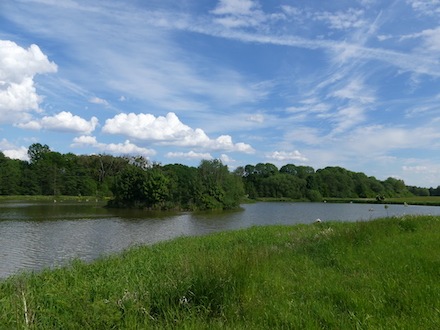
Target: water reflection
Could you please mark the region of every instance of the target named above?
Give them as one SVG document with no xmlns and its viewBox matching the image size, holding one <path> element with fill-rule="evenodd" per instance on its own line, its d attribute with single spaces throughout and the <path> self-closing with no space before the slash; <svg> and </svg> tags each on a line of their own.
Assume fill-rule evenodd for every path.
<svg viewBox="0 0 440 330">
<path fill-rule="evenodd" d="M 231 212 L 161 213 L 138 210 L 109 210 L 98 205 L 78 204 L 5 203 L 0 203 L 0 279 L 24 270 L 38 270 L 42 268 L 62 265 L 75 257 L 90 261 L 102 255 L 116 253 L 134 244 L 150 244 L 180 236 L 199 235 L 220 231 L 237 229 L 257 225 L 310 223 L 319 218 L 324 221 L 332 220 L 349 221 L 364 221 L 379 217 L 407 214 L 431 214 L 440 215 L 440 207 L 390 205 L 388 209 L 381 205 L 306 203 L 260 203 L 243 205 L 242 210 Z"/>
</svg>

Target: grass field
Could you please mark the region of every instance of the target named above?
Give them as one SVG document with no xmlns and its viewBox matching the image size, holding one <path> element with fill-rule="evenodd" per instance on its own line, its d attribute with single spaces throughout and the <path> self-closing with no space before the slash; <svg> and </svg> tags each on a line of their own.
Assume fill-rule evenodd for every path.
<svg viewBox="0 0 440 330">
<path fill-rule="evenodd" d="M 440 217 L 407 216 L 400 218 L 381 219 L 368 222 L 346 223 L 331 222 L 308 225 L 258 227 L 200 237 L 188 237 L 144 247 L 135 247 L 120 254 L 104 258 L 90 264 L 75 261 L 68 267 L 12 277 L 0 282 L 0 329 L 148 329 L 153 328 L 206 329 L 440 329 Z"/>
</svg>

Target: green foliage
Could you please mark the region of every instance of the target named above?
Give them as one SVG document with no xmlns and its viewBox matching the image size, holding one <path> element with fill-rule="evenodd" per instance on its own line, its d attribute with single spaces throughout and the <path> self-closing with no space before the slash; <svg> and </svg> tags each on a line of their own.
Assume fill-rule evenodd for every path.
<svg viewBox="0 0 440 330">
<path fill-rule="evenodd" d="M 196 209 L 196 205 L 201 192 L 201 184 L 197 169 L 193 167 L 186 166 L 181 164 L 170 164 L 164 166 L 163 169 L 164 174 L 169 178 L 169 187 L 170 199 L 173 203 L 175 208 L 190 210 Z"/>
<path fill-rule="evenodd" d="M 279 171 L 275 170 L 273 164 L 257 164 L 257 166 L 247 165 L 244 167 L 243 176 L 244 185 L 246 194 L 251 198 L 287 198 L 299 200 L 306 199 L 310 201 L 321 201 L 323 197 L 330 198 L 375 198 L 375 196 L 398 197 L 410 196 L 414 194 L 426 196 L 429 192 L 427 188 L 406 187 L 403 181 L 391 178 L 382 182 L 373 177 L 368 177 L 363 173 L 358 173 L 350 171 L 340 167 L 328 167 L 320 169 L 315 172 L 313 168 L 308 166 L 297 166 L 293 164 L 288 164 L 281 167 Z"/>
<path fill-rule="evenodd" d="M 197 168 L 178 164 L 161 165 L 152 163 L 142 156 L 118 157 L 103 154 L 90 156 L 58 153 L 50 150 L 49 146 L 37 143 L 30 145 L 28 152 L 30 162 L 10 159 L 0 152 L 0 195 L 63 195 L 107 197 L 114 197 L 113 205 L 123 206 L 127 205 L 159 209 L 182 209 L 186 210 L 205 209 L 223 209 L 237 207 L 240 199 L 245 196 L 252 199 L 267 198 L 298 200 L 320 201 L 324 198 L 364 198 L 373 199 L 377 196 L 382 196 L 387 199 L 417 196 L 440 196 L 440 187 L 434 188 L 407 187 L 403 181 L 391 177 L 383 181 L 339 167 L 328 167 L 316 170 L 309 166 L 286 164 L 279 169 L 272 163 L 260 163 L 237 168 L 231 173 L 220 160 L 203 160 Z"/>
<path fill-rule="evenodd" d="M 121 207 L 134 206 L 152 209 L 185 209 L 189 210 L 228 209 L 238 207 L 240 201 L 244 194 L 243 185 L 241 177 L 229 172 L 227 166 L 222 164 L 220 160 L 202 161 L 197 169 L 178 164 L 163 166 L 157 165 L 145 168 L 134 166 L 128 167 L 116 177 L 113 187 L 114 200 L 110 202 L 110 206 L 116 206 Z"/>
<path fill-rule="evenodd" d="M 440 287 L 439 280 L 440 258 L 436 251 L 440 237 L 440 218 L 425 216 L 382 219 L 367 222 L 349 223 L 332 222 L 307 225 L 254 227 L 243 230 L 219 233 L 204 237 L 187 237 L 150 246 L 132 248 L 119 255 L 106 257 L 91 263 L 75 261 L 68 267 L 16 276 L 0 282 L 0 328 L 11 329 L 292 329 L 436 329 L 440 323 Z"/>
<path fill-rule="evenodd" d="M 20 187 L 21 173 L 20 162 L 16 160 L 10 160 L 4 156 L 4 154 L 0 152 L 0 173 L 2 173 L 0 176 L 0 195 L 16 195 L 20 193 Z"/>
<path fill-rule="evenodd" d="M 201 198 L 198 204 L 200 209 L 228 209 L 238 207 L 241 199 L 243 197 L 244 193 L 242 182 L 240 177 L 229 172 L 227 166 L 222 164 L 220 160 L 215 159 L 210 161 L 204 160 L 201 162 L 198 168 L 198 174 L 200 178 L 201 186 Z"/>
</svg>

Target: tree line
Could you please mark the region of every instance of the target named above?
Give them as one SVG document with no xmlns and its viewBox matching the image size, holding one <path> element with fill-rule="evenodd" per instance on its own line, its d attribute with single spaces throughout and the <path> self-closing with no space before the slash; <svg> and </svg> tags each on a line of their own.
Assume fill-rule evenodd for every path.
<svg viewBox="0 0 440 330">
<path fill-rule="evenodd" d="M 206 209 L 225 209 L 237 207 L 242 197 L 257 198 L 286 198 L 300 200 L 319 201 L 325 198 L 377 198 L 440 195 L 440 185 L 436 188 L 425 188 L 408 186 L 401 180 L 391 178 L 381 181 L 363 173 L 353 172 L 340 167 L 328 167 L 314 171 L 312 167 L 287 164 L 278 169 L 273 163 L 260 163 L 237 168 L 232 172 L 219 160 L 203 160 L 197 168 L 179 164 L 163 165 L 151 162 L 141 156 L 77 155 L 71 153 L 63 154 L 50 150 L 49 146 L 36 143 L 30 146 L 28 150 L 29 161 L 10 159 L 0 152 L 0 195 L 43 195 L 94 196 L 98 198 L 111 197 L 110 205 L 120 207 L 142 207 L 156 209 L 183 209 L 187 210 Z"/>
</svg>

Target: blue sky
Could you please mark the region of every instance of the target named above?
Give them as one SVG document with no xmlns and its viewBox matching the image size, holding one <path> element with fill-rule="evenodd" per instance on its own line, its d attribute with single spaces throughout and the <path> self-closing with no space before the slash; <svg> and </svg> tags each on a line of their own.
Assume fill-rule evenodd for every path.
<svg viewBox="0 0 440 330">
<path fill-rule="evenodd" d="M 122 1 L 112 0 L 0 0 L 0 151 L 12 158 L 26 159 L 27 148 L 33 143 L 47 144 L 54 152 L 81 154 L 142 155 L 161 164 L 178 163 L 197 166 L 201 159 L 219 158 L 232 169 L 244 165 L 270 162 L 280 167 L 288 163 L 311 166 L 316 169 L 328 166 L 341 166 L 383 180 L 390 176 L 404 180 L 409 185 L 436 187 L 440 184 L 440 0 L 336 0 L 332 1 L 302 0 L 221 0 L 215 1 L 179 0 Z"/>
</svg>

